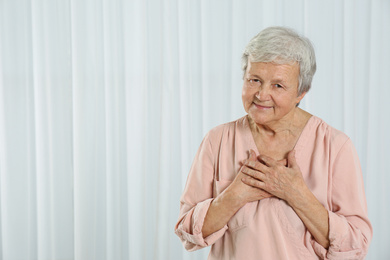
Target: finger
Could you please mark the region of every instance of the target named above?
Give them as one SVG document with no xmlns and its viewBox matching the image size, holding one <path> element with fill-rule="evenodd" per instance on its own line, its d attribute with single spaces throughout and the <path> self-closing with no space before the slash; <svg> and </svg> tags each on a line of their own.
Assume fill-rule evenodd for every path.
<svg viewBox="0 0 390 260">
<path fill-rule="evenodd" d="M 268 166 L 265 165 L 261 162 L 257 160 L 253 161 L 251 160 L 247 160 L 244 162 L 244 166 L 246 166 L 253 169 L 264 173 L 267 172 Z"/>
<path fill-rule="evenodd" d="M 282 165 L 285 166 L 287 166 L 287 159 L 280 159 L 282 160 L 278 160 L 277 162 Z"/>
<path fill-rule="evenodd" d="M 293 150 L 288 153 L 287 161 L 288 159 L 287 164 L 290 169 L 291 168 L 296 168 L 297 166 L 295 155 L 295 150 Z"/>
<path fill-rule="evenodd" d="M 258 156 L 260 157 L 260 158 L 264 163 L 266 165 L 270 167 L 275 166 L 277 165 L 277 161 L 270 157 L 263 155 Z"/>
<path fill-rule="evenodd" d="M 251 168 L 244 166 L 243 166 L 241 171 L 245 174 L 259 180 L 263 181 L 265 177 L 265 174 L 259 171 L 251 169 Z"/>
<path fill-rule="evenodd" d="M 249 160 L 253 160 L 252 161 L 256 160 L 257 157 L 255 151 L 251 149 L 250 148 L 250 153 Z"/>
<path fill-rule="evenodd" d="M 265 183 L 256 179 L 255 179 L 251 177 L 245 177 L 240 180 L 245 184 L 256 188 L 263 189 L 265 188 Z"/>
<path fill-rule="evenodd" d="M 248 163 L 248 161 L 255 161 L 257 157 L 256 158 L 256 154 L 254 150 L 250 149 L 249 151 L 249 155 L 248 159 L 246 159 L 242 161 L 242 165 L 244 165 Z"/>
</svg>

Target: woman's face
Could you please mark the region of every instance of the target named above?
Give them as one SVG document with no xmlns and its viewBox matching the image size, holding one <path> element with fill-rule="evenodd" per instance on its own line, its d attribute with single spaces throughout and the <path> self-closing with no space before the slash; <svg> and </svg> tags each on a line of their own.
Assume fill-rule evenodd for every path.
<svg viewBox="0 0 390 260">
<path fill-rule="evenodd" d="M 281 120 L 290 119 L 292 120 L 292 116 L 297 104 L 298 104 L 305 94 L 305 92 L 298 97 L 299 65 L 295 63 L 291 65 L 287 64 L 281 64 L 258 62 L 251 62 L 249 60 L 246 72 L 244 77 L 244 81 L 242 93 L 242 99 L 245 110 L 249 115 L 257 124 L 266 125 L 276 123 Z"/>
</svg>

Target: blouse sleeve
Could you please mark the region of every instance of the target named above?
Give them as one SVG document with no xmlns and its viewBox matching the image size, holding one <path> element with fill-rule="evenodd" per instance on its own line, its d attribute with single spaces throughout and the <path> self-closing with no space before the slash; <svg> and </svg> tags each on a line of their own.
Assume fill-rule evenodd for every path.
<svg viewBox="0 0 390 260">
<path fill-rule="evenodd" d="M 331 208 L 329 211 L 329 233 L 330 247 L 326 250 L 314 240 L 313 245 L 316 252 L 325 259 L 343 260 L 348 259 L 363 259 L 367 253 L 368 247 L 372 237 L 372 227 L 368 218 L 366 201 L 360 163 L 355 148 L 349 138 L 339 151 L 333 163 L 331 175 Z"/>
<path fill-rule="evenodd" d="M 202 228 L 206 214 L 213 199 L 214 168 L 214 159 L 212 146 L 210 140 L 210 133 L 205 136 L 194 159 L 187 181 L 185 188 L 180 200 L 180 212 L 178 221 L 175 227 L 175 232 L 181 240 L 186 250 L 190 251 L 194 251 L 213 244 L 224 234 L 227 229 L 227 224 L 221 229 L 211 234 L 207 237 L 203 239 Z"/>
</svg>

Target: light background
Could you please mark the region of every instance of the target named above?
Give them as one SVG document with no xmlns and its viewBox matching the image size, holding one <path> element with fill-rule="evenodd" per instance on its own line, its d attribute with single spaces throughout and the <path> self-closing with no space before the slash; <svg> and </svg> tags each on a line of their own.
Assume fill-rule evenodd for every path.
<svg viewBox="0 0 390 260">
<path fill-rule="evenodd" d="M 216 125 L 234 120 L 244 115 L 241 100 L 241 81 L 240 56 L 247 42 L 263 28 L 273 25 L 288 25 L 311 39 L 316 49 L 318 67 L 312 88 L 300 106 L 349 135 L 357 148 L 362 164 L 370 218 L 374 228 L 374 236 L 367 259 L 389 259 L 390 207 L 390 143 L 389 86 L 390 64 L 390 0 L 335 0 L 331 1 L 307 0 L 206 0 L 0 0 L 0 260 L 55 259 L 97 260 L 102 259 L 206 259 L 208 248 L 192 253 L 186 252 L 173 231 L 179 212 L 179 201 L 193 157 L 205 133 Z"/>
</svg>

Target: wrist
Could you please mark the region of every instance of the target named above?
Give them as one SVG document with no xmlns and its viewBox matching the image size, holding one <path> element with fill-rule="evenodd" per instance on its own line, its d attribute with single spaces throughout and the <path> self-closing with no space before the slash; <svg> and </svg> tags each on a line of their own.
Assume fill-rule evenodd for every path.
<svg viewBox="0 0 390 260">
<path fill-rule="evenodd" d="M 241 194 L 238 194 L 228 188 L 222 192 L 217 198 L 219 201 L 223 201 L 224 204 L 231 209 L 236 212 L 237 211 L 247 203 L 244 199 L 241 198 Z"/>
<path fill-rule="evenodd" d="M 310 200 L 313 195 L 306 185 L 304 185 L 297 189 L 294 189 L 294 191 L 292 194 L 292 196 L 288 196 L 288 198 L 286 201 L 292 208 L 296 209 L 300 209 L 305 207 L 308 200 Z"/>
<path fill-rule="evenodd" d="M 303 187 L 301 188 L 303 189 L 298 190 L 296 194 L 289 199 L 288 203 L 293 209 L 303 211 L 312 205 L 313 202 L 317 200 L 313 193 L 310 190 L 307 186 Z"/>
</svg>

